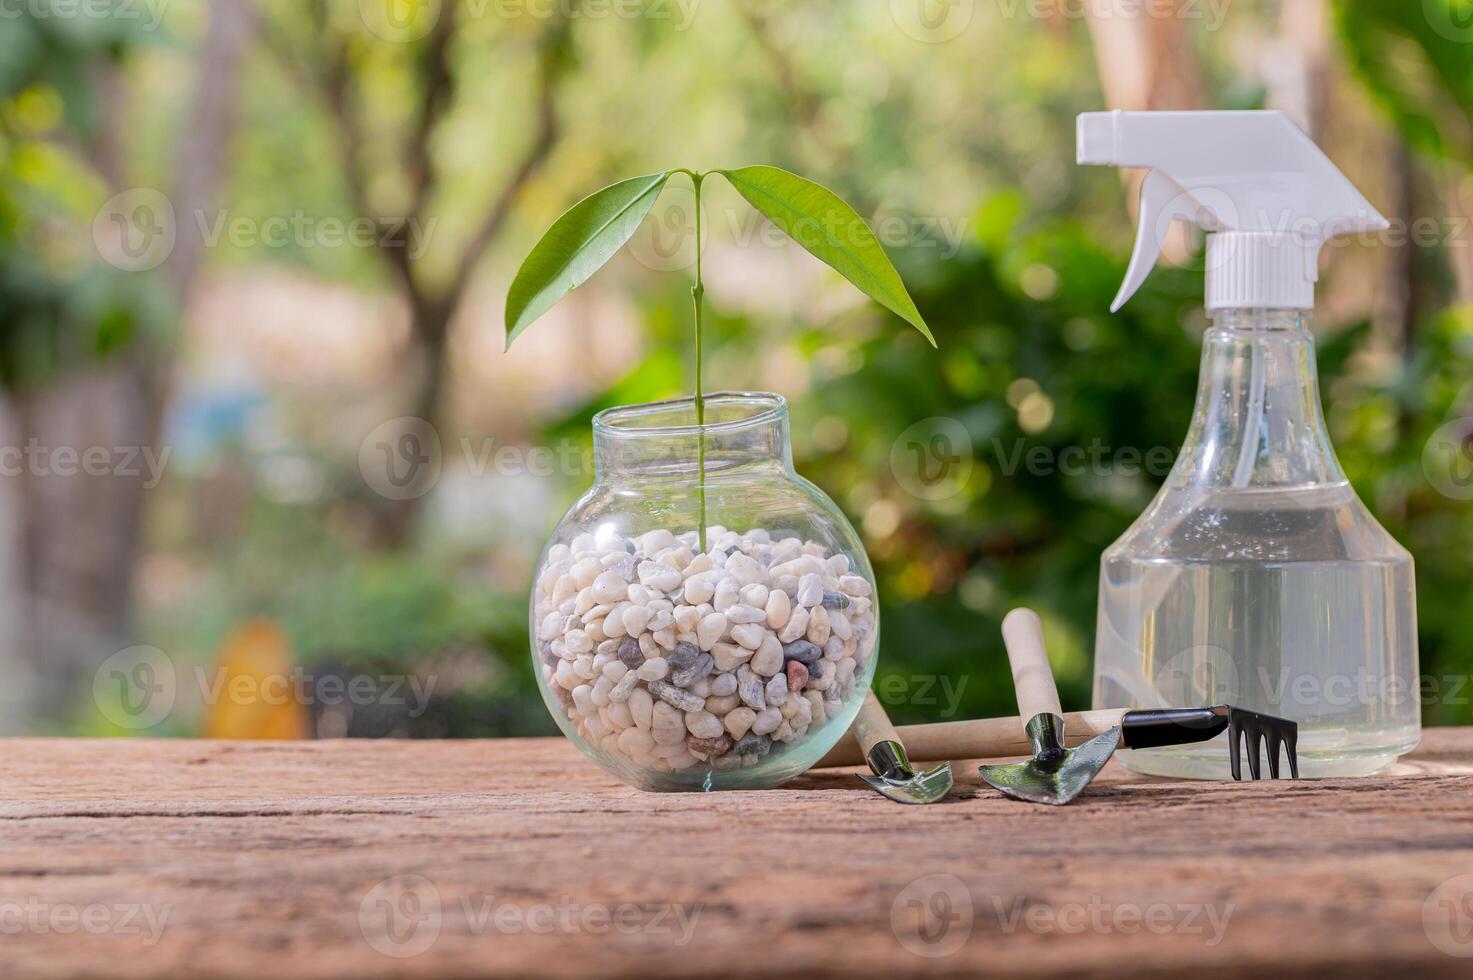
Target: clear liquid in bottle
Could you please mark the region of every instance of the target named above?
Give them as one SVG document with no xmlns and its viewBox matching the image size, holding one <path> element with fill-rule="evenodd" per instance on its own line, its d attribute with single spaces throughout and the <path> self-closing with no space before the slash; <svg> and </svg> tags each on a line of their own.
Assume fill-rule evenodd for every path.
<svg viewBox="0 0 1473 980">
<path fill-rule="evenodd" d="M 1320 410 L 1311 337 L 1297 311 L 1221 312 L 1206 337 L 1196 411 L 1182 452 L 1158 497 L 1102 558 L 1094 670 L 1095 708 L 1190 707 L 1226 703 L 1298 722 L 1299 769 L 1306 777 L 1364 775 L 1384 769 L 1417 744 L 1420 728 L 1413 560 L 1358 499 L 1335 459 Z M 1210 743 L 1120 753 L 1123 764 L 1139 772 L 1176 777 L 1228 778 L 1229 754 L 1225 734 Z"/>
</svg>

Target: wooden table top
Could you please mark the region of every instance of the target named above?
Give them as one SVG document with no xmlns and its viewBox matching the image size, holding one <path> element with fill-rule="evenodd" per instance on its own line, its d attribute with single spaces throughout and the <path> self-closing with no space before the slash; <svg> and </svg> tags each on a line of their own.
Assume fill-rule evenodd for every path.
<svg viewBox="0 0 1473 980">
<path fill-rule="evenodd" d="M 1059 809 L 1008 802 L 982 786 L 966 764 L 947 803 L 905 808 L 882 799 L 847 772 L 812 773 L 777 791 L 699 795 L 647 795 L 611 780 L 562 740 L 244 742 L 8 739 L 0 766 L 0 951 L 7 976 L 318 977 L 885 975 L 1226 974 L 1252 965 L 1282 974 L 1473 975 L 1473 728 L 1427 731 L 1422 748 L 1386 777 L 1327 781 L 1206 783 L 1138 780 L 1113 765 L 1077 803 Z"/>
</svg>

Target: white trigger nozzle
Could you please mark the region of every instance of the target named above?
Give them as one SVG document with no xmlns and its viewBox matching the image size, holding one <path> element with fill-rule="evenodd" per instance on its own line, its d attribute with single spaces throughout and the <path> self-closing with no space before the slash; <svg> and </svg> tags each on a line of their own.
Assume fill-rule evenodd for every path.
<svg viewBox="0 0 1473 980">
<path fill-rule="evenodd" d="M 1148 172 L 1141 185 L 1137 234 L 1126 276 L 1109 310 L 1116 313 L 1145 281 L 1159 259 L 1172 223 L 1176 220 L 1197 221 L 1201 208 L 1195 198 L 1172 179 L 1159 171 L 1153 170 Z"/>
</svg>

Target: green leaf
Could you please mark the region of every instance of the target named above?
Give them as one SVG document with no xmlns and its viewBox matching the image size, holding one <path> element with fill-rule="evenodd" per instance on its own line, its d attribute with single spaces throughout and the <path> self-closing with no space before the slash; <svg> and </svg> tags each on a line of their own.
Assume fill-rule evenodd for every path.
<svg viewBox="0 0 1473 980">
<path fill-rule="evenodd" d="M 743 197 L 797 243 L 838 272 L 867 295 L 914 326 L 936 347 L 936 342 L 890 260 L 863 219 L 848 204 L 823 186 L 784 170 L 769 166 L 755 166 L 720 171 Z"/>
<path fill-rule="evenodd" d="M 510 288 L 505 307 L 506 343 L 507 349 L 521 332 L 573 289 L 587 280 L 628 241 L 653 205 L 671 172 L 667 171 L 617 182 L 588 196 L 559 217 L 525 259 Z"/>
</svg>

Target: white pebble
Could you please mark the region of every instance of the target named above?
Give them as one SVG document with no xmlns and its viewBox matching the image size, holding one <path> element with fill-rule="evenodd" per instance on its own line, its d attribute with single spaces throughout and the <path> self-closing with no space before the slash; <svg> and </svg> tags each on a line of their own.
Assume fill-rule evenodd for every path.
<svg viewBox="0 0 1473 980">
<path fill-rule="evenodd" d="M 621 625 L 628 636 L 638 637 L 646 628 L 654 613 L 646 606 L 631 604 L 623 609 L 621 620 Z"/>
<path fill-rule="evenodd" d="M 655 657 L 646 660 L 636 671 L 638 677 L 647 682 L 663 679 L 669 672 L 668 661 L 662 657 Z"/>
<path fill-rule="evenodd" d="M 627 632 L 623 622 L 623 614 L 629 607 L 627 603 L 621 603 L 613 607 L 601 622 L 603 631 L 608 638 L 622 638 Z"/>
<path fill-rule="evenodd" d="M 741 604 L 736 604 L 729 607 L 725 612 L 726 617 L 732 624 L 750 624 L 761 623 L 766 620 L 766 613 L 764 609 Z"/>
<path fill-rule="evenodd" d="M 750 650 L 756 650 L 762 645 L 764 638 L 771 635 L 764 629 L 756 624 L 742 624 L 732 628 L 731 633 L 734 640 L 743 647 Z"/>
<path fill-rule="evenodd" d="M 807 638 L 816 645 L 822 647 L 830 637 L 830 618 L 826 609 L 820 605 L 810 611 L 810 619 L 807 634 Z"/>
<path fill-rule="evenodd" d="M 772 676 L 778 673 L 783 667 L 783 651 L 781 645 L 773 635 L 764 631 L 763 638 L 759 648 L 750 661 L 751 670 L 763 676 Z"/>
<path fill-rule="evenodd" d="M 689 732 L 699 738 L 714 738 L 720 736 L 723 731 L 722 721 L 713 714 L 706 710 L 690 711 L 685 714 L 685 725 Z"/>
<path fill-rule="evenodd" d="M 642 687 L 637 687 L 630 695 L 628 699 L 628 705 L 635 724 L 642 728 L 648 728 L 651 726 L 654 700 L 648 690 Z"/>
<path fill-rule="evenodd" d="M 817 574 L 809 573 L 803 575 L 800 579 L 798 591 L 798 604 L 809 609 L 821 606 L 823 596 L 822 578 Z"/>
<path fill-rule="evenodd" d="M 667 593 L 680 586 L 682 577 L 679 570 L 659 562 L 647 561 L 640 564 L 637 571 L 639 582 L 648 588 L 659 593 Z"/>
<path fill-rule="evenodd" d="M 635 758 L 649 754 L 654 747 L 654 741 L 650 734 L 642 727 L 627 727 L 619 735 L 617 744 L 621 752 L 626 755 Z"/>
<path fill-rule="evenodd" d="M 840 577 L 838 581 L 839 589 L 848 595 L 866 597 L 870 595 L 872 590 L 869 582 L 861 576 L 846 575 Z"/>
<path fill-rule="evenodd" d="M 699 575 L 686 580 L 684 590 L 685 601 L 693 606 L 712 600 L 716 588 L 710 578 L 704 575 Z"/>
<path fill-rule="evenodd" d="M 613 687 L 613 683 L 607 676 L 599 676 L 593 686 L 591 697 L 593 704 L 600 707 L 607 706 L 610 702 L 609 693 Z"/>
<path fill-rule="evenodd" d="M 718 583 L 712 601 L 712 607 L 718 611 L 725 611 L 737 602 L 739 595 L 739 590 L 735 579 L 728 576 Z"/>
<path fill-rule="evenodd" d="M 787 593 L 780 590 L 772 590 L 769 594 L 765 605 L 766 619 L 768 626 L 774 630 L 781 630 L 786 624 L 791 614 L 791 603 Z"/>
<path fill-rule="evenodd" d="M 573 689 L 572 696 L 578 710 L 586 716 L 590 716 L 596 713 L 596 706 L 592 700 L 593 690 L 591 685 L 583 684 Z"/>
<path fill-rule="evenodd" d="M 761 608 L 765 607 L 769 594 L 769 589 L 766 585 L 759 583 L 753 583 L 740 589 L 739 596 L 739 601 L 746 605 Z"/>
<path fill-rule="evenodd" d="M 605 716 L 611 726 L 618 732 L 633 726 L 633 719 L 626 701 L 621 700 L 613 700 L 607 707 L 603 709 Z"/>
<path fill-rule="evenodd" d="M 714 612 L 701 619 L 696 628 L 697 643 L 701 650 L 708 651 L 724 636 L 728 626 L 728 617 L 718 612 Z"/>
<path fill-rule="evenodd" d="M 757 716 L 757 712 L 747 706 L 739 706 L 732 709 L 723 719 L 725 730 L 734 739 L 740 738 L 750 730 Z"/>
<path fill-rule="evenodd" d="M 728 672 L 732 671 L 749 660 L 753 652 L 733 643 L 717 642 L 711 650 L 715 667 L 719 671 Z"/>
<path fill-rule="evenodd" d="M 590 587 L 596 578 L 602 571 L 602 564 L 597 558 L 589 557 L 580 560 L 572 566 L 571 573 L 578 588 L 581 589 Z"/>
<path fill-rule="evenodd" d="M 610 603 L 623 599 L 627 596 L 627 583 L 614 571 L 605 571 L 594 579 L 592 586 L 594 599 L 601 603 Z"/>
<path fill-rule="evenodd" d="M 777 634 L 779 640 L 784 643 L 791 643 L 805 636 L 808 627 L 809 617 L 809 611 L 800 605 L 793 609 L 786 625 Z"/>
<path fill-rule="evenodd" d="M 691 633 L 695 631 L 700 620 L 704 615 L 698 606 L 683 606 L 675 610 L 673 625 L 677 632 L 684 633 Z"/>
<path fill-rule="evenodd" d="M 775 731 L 784 721 L 779 708 L 768 708 L 757 713 L 750 730 L 757 734 L 769 734 Z"/>
<path fill-rule="evenodd" d="M 740 586 L 744 586 L 765 581 L 767 577 L 767 570 L 755 559 L 741 552 L 737 552 L 728 557 L 725 567 L 726 571 L 734 577 Z"/>
</svg>

